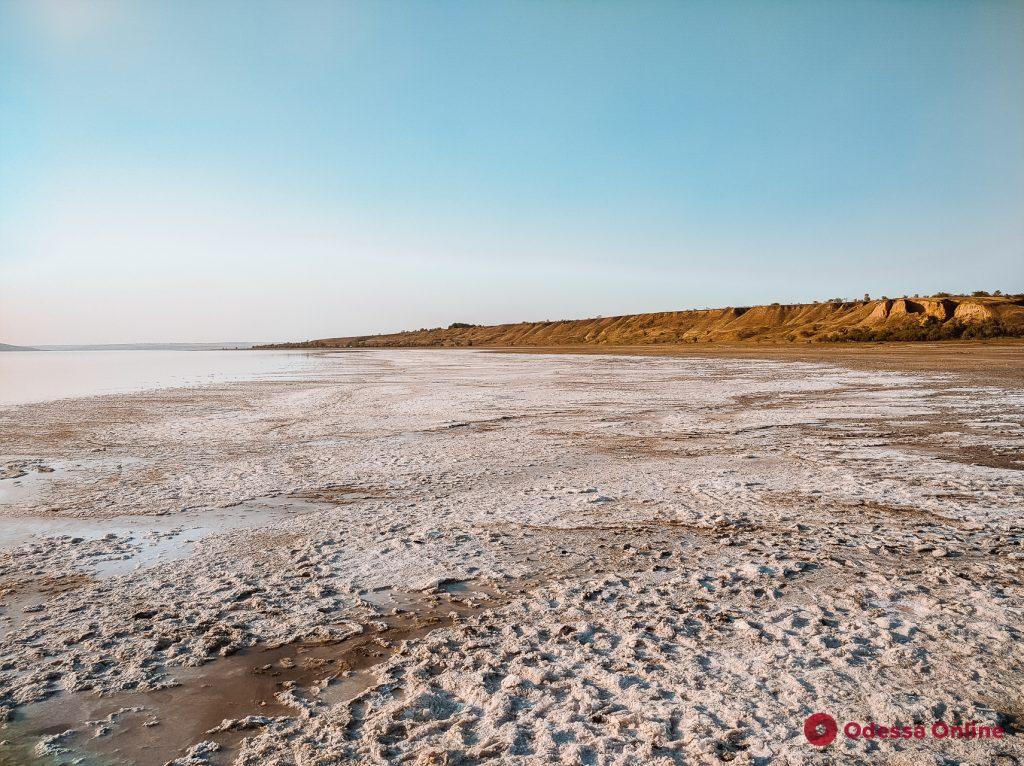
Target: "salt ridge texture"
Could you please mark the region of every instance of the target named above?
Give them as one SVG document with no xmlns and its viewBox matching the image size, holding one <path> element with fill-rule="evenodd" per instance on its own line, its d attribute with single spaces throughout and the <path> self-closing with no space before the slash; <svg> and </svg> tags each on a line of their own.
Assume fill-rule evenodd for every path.
<svg viewBox="0 0 1024 766">
<path fill-rule="evenodd" d="M 490 582 L 500 589 L 535 577 L 542 585 L 403 646 L 376 670 L 376 683 L 356 698 L 333 705 L 328 695 L 281 693 L 296 715 L 243 721 L 248 736 L 232 757 L 237 764 L 430 763 L 758 764 L 853 763 L 1013 764 L 1024 760 L 1015 724 L 1024 709 L 1022 473 L 1014 458 L 1024 447 L 1024 395 L 1002 388 L 958 387 L 942 376 L 856 372 L 828 365 L 706 359 L 497 355 L 477 352 L 386 351 L 339 355 L 335 372 L 295 382 L 265 382 L 66 401 L 0 411 L 9 470 L 72 460 L 83 467 L 52 478 L 32 501 L 8 506 L 5 513 L 96 517 L 211 508 L 278 494 L 347 492 L 345 502 L 258 530 L 235 530 L 199 541 L 192 556 L 117 577 L 93 578 L 95 558 L 131 551 L 131 540 L 58 538 L 20 546 L 0 555 L 0 586 L 7 592 L 9 630 L 0 644 L 0 704 L 8 711 L 55 693 L 157 688 L 174 682 L 175 668 L 200 665 L 247 646 L 350 636 L 372 615 L 361 595 L 376 587 L 415 591 L 448 579 Z M 821 752 L 803 739 L 802 720 L 815 711 L 889 725 L 943 720 L 999 723 L 1012 731 L 1003 741 L 839 741 Z M 217 752 L 212 744 L 182 742 L 182 763 L 203 764 Z"/>
</svg>

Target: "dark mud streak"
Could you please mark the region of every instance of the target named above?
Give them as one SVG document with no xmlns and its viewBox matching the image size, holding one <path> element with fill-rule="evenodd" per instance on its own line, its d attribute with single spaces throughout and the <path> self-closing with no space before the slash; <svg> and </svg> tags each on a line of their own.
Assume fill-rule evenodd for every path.
<svg viewBox="0 0 1024 766">
<path fill-rule="evenodd" d="M 210 733 L 227 720 L 258 716 L 270 718 L 295 716 L 298 711 L 277 696 L 289 690 L 301 697 L 319 696 L 332 705 L 350 702 L 375 683 L 371 670 L 392 656 L 405 641 L 414 641 L 483 610 L 493 609 L 527 593 L 539 583 L 533 580 L 496 586 L 459 581 L 443 582 L 431 593 L 399 593 L 389 590 L 365 595 L 364 601 L 382 612 L 364 623 L 360 634 L 337 642 L 288 644 L 278 647 L 256 646 L 196 668 L 169 668 L 180 685 L 149 692 L 126 692 L 108 695 L 62 694 L 20 709 L 14 721 L 1 733 L 0 766 L 48 765 L 54 762 L 32 752 L 38 738 L 74 729 L 78 732 L 66 740 L 76 758 L 85 758 L 84 764 L 130 763 L 139 766 L 157 766 L 184 754 L 192 745 L 209 739 L 222 747 L 211 762 L 228 764 L 234 749 L 249 732 L 238 728 Z M 113 716 L 109 733 L 93 738 L 98 722 Z"/>
</svg>

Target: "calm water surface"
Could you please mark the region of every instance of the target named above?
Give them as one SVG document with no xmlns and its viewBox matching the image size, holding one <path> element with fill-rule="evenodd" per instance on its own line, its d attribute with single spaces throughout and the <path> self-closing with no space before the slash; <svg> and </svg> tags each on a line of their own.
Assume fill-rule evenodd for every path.
<svg viewBox="0 0 1024 766">
<path fill-rule="evenodd" d="M 325 356 L 301 351 L 267 351 L 105 350 L 101 351 L 54 351 L 0 352 L 0 405 L 21 404 L 67 398 L 246 380 L 295 378 L 314 371 L 330 363 Z"/>
</svg>

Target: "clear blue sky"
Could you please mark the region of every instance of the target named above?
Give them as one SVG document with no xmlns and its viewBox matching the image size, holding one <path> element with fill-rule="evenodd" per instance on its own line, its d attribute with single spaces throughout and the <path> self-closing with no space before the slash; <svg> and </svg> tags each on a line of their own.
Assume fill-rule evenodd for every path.
<svg viewBox="0 0 1024 766">
<path fill-rule="evenodd" d="M 983 289 L 1024 290 L 1024 2 L 972 0 L 693 2 L 343 2 L 4 0 L 0 4 L 0 341 L 13 343 L 293 339 L 447 324 L 453 321 L 498 322 L 859 295 Z"/>
</svg>

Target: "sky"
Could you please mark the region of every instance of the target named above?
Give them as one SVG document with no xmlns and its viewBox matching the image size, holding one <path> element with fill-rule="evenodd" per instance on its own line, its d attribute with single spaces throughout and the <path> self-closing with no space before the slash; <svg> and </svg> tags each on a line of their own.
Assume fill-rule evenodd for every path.
<svg viewBox="0 0 1024 766">
<path fill-rule="evenodd" d="M 1024 3 L 1017 0 L 828 0 L 423 2 L 0 0 L 0 342 L 19 344 L 303 339 L 446 325 L 587 317 L 648 311 L 981 289 L 1024 292 Z"/>
</svg>

